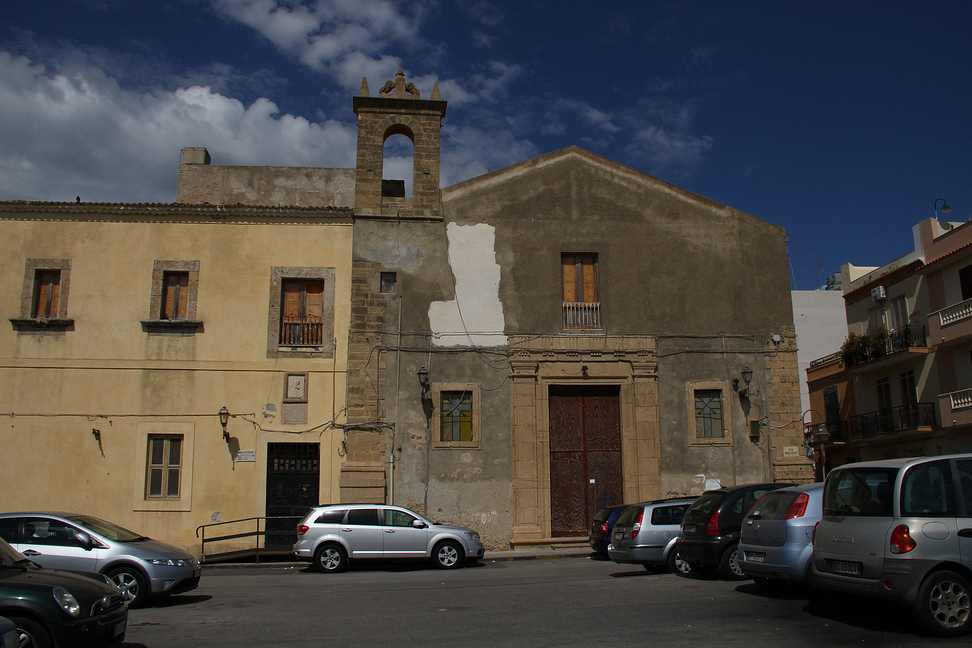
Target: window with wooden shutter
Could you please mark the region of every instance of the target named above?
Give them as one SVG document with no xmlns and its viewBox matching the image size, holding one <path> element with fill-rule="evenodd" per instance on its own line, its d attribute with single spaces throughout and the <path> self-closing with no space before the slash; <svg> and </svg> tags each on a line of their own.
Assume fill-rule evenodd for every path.
<svg viewBox="0 0 972 648">
<path fill-rule="evenodd" d="M 182 465 L 182 445 L 183 437 L 179 435 L 150 435 L 148 439 L 148 457 L 146 475 L 146 499 L 178 499 L 180 495 L 180 488 Z"/>
<path fill-rule="evenodd" d="M 563 253 L 562 258 L 562 271 L 564 328 L 600 329 L 600 306 L 598 294 L 598 276 L 597 267 L 598 257 L 596 253 Z"/>
<path fill-rule="evenodd" d="M 163 291 L 161 305 L 160 319 L 175 320 L 183 320 L 187 318 L 189 294 L 189 272 L 163 272 Z"/>
<path fill-rule="evenodd" d="M 35 275 L 34 296 L 31 317 L 38 319 L 46 319 L 57 318 L 60 292 L 60 270 L 37 270 Z"/>
<path fill-rule="evenodd" d="M 280 344 L 291 346 L 319 346 L 323 343 L 325 315 L 324 311 L 325 297 L 325 282 L 321 280 L 283 280 L 281 288 L 282 297 L 281 306 Z"/>
</svg>

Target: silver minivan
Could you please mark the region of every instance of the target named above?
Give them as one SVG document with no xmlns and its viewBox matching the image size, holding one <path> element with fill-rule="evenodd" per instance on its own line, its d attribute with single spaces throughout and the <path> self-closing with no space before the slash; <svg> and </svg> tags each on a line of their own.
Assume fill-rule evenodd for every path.
<svg viewBox="0 0 972 648">
<path fill-rule="evenodd" d="M 812 571 L 815 586 L 825 590 L 881 599 L 910 606 L 918 623 L 932 634 L 951 637 L 972 631 L 972 454 L 963 454 L 853 463 L 833 469 L 827 477 L 824 490 L 823 515 L 815 532 Z"/>
<path fill-rule="evenodd" d="M 45 568 L 102 573 L 112 579 L 129 605 L 135 607 L 145 604 L 150 597 L 181 593 L 198 587 L 200 576 L 200 563 L 195 557 L 180 549 L 138 534 L 96 517 L 71 513 L 18 512 L 0 514 L 0 536 L 27 558 Z"/>
</svg>

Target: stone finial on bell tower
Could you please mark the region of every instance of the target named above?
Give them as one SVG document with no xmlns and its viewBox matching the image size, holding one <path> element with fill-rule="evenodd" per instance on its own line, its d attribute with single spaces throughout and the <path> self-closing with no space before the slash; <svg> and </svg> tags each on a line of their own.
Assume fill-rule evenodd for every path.
<svg viewBox="0 0 972 648">
<path fill-rule="evenodd" d="M 399 69 L 394 80 L 387 81 L 380 89 L 377 97 L 369 97 L 366 77 L 362 82 L 361 95 L 352 98 L 358 126 L 355 209 L 356 216 L 442 219 L 439 190 L 440 138 L 441 122 L 445 115 L 447 102 L 439 100 L 438 84 L 434 87 L 431 100 L 421 100 L 419 91 L 414 83 L 406 82 L 404 72 Z M 413 142 L 413 177 L 411 198 L 382 195 L 382 179 L 384 144 L 388 137 L 399 134 L 408 137 Z"/>
</svg>

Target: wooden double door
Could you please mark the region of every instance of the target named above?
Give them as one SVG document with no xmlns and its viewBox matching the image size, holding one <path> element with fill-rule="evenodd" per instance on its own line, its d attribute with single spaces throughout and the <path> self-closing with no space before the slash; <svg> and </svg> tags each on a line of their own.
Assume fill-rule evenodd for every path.
<svg viewBox="0 0 972 648">
<path fill-rule="evenodd" d="M 620 392 L 619 386 L 551 386 L 549 390 L 550 486 L 551 532 L 553 537 L 586 536 L 592 519 L 597 510 L 605 506 L 622 503 L 623 493 L 621 455 Z"/>
</svg>

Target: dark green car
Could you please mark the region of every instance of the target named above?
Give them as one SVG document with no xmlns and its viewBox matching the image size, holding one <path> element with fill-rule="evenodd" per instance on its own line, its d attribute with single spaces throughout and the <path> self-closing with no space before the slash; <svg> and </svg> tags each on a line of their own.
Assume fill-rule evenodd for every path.
<svg viewBox="0 0 972 648">
<path fill-rule="evenodd" d="M 98 574 L 84 575 L 56 570 L 39 568 L 16 551 L 0 537 L 0 617 L 8 617 L 17 627 L 21 648 L 63 648 L 109 646 L 123 642 L 127 626 L 128 609 L 119 591 Z"/>
</svg>

